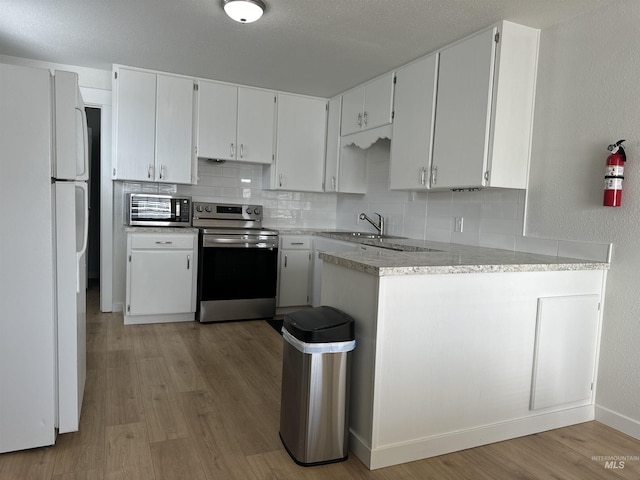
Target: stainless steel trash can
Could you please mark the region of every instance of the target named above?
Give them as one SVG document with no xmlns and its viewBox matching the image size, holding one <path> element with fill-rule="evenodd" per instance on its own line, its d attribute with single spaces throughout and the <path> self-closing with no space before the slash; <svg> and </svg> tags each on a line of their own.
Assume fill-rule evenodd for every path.
<svg viewBox="0 0 640 480">
<path fill-rule="evenodd" d="M 293 460 L 300 465 L 307 466 L 337 462 L 346 460 L 348 455 L 348 419 L 351 351 L 355 348 L 354 321 L 350 316 L 332 307 L 322 306 L 285 315 L 282 331 L 284 340 L 280 426 L 280 438 Z"/>
</svg>

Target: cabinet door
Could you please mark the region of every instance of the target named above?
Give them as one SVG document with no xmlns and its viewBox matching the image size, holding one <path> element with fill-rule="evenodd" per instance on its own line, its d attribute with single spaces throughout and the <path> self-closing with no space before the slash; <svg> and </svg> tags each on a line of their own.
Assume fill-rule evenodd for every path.
<svg viewBox="0 0 640 480">
<path fill-rule="evenodd" d="M 429 187 L 429 175 L 433 142 L 433 133 L 437 79 L 438 54 L 420 60 L 396 71 L 393 135 L 391 142 L 390 161 L 390 189 L 423 189 Z"/>
<path fill-rule="evenodd" d="M 326 118 L 326 100 L 279 93 L 278 98 L 277 158 L 276 165 L 279 189 L 321 192 L 324 175 L 324 165 Z"/>
<path fill-rule="evenodd" d="M 282 250 L 280 261 L 280 272 L 278 303 L 279 307 L 308 305 L 308 299 L 310 252 L 307 250 Z"/>
<path fill-rule="evenodd" d="M 191 176 L 194 150 L 193 145 L 193 80 L 186 78 L 161 75 L 157 75 L 156 143 L 156 181 L 187 184 L 192 182 Z"/>
<path fill-rule="evenodd" d="M 589 401 L 592 396 L 598 334 L 599 312 L 599 295 L 578 295 L 576 296 L 546 297 L 538 300 L 536 339 L 531 397 L 531 410 L 539 409 L 582 401 Z"/>
<path fill-rule="evenodd" d="M 363 117 L 363 129 L 375 128 L 384 125 L 390 124 L 392 120 L 393 96 L 393 72 L 387 75 L 365 85 L 365 93 Z"/>
<path fill-rule="evenodd" d="M 193 311 L 192 306 L 193 270 L 194 266 L 193 257 L 193 252 L 182 250 L 178 251 L 164 250 L 134 250 L 130 252 L 128 314 L 133 315 L 141 315 L 187 313 Z"/>
<path fill-rule="evenodd" d="M 254 163 L 272 164 L 274 150 L 275 106 L 275 93 L 267 91 L 248 88 L 238 87 L 238 94 L 237 149 L 236 160 Z"/>
<path fill-rule="evenodd" d="M 465 187 L 484 187 L 484 176 L 487 166 L 492 91 L 495 55 L 495 38 L 496 28 L 481 33 L 441 51 L 440 59 L 434 141 L 432 187 L 440 188 Z"/>
<path fill-rule="evenodd" d="M 155 147 L 156 93 L 156 75 L 151 73 L 143 72 L 121 68 L 117 72 L 117 77 L 115 81 L 116 95 L 116 165 L 114 177 L 118 179 L 146 181 L 154 181 Z"/>
<path fill-rule="evenodd" d="M 341 129 L 341 136 L 347 135 L 361 131 L 363 126 L 363 112 L 365 93 L 364 87 L 360 87 L 342 95 Z"/>
<path fill-rule="evenodd" d="M 198 90 L 198 144 L 197 153 L 198 157 L 227 160 L 236 160 L 236 136 L 238 101 L 238 87 L 230 85 L 201 81 Z"/>
<path fill-rule="evenodd" d="M 337 191 L 338 175 L 338 167 L 340 148 L 340 125 L 341 103 L 341 97 L 338 96 L 331 99 L 328 104 L 325 165 L 324 192 L 333 192 Z"/>
</svg>

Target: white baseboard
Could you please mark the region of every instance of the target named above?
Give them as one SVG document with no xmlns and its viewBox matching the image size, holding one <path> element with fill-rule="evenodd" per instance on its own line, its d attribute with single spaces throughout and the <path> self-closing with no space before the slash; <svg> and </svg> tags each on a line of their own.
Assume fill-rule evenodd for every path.
<svg viewBox="0 0 640 480">
<path fill-rule="evenodd" d="M 623 415 L 601 406 L 595 406 L 595 420 L 628 435 L 640 440 L 640 422 L 636 420 Z"/>
<path fill-rule="evenodd" d="M 183 314 L 150 315 L 124 315 L 124 325 L 143 324 L 166 323 L 195 321 L 195 313 L 185 313 Z"/>
<path fill-rule="evenodd" d="M 595 405 L 588 405 L 570 409 L 518 419 L 421 439 L 409 442 L 395 444 L 373 449 L 361 438 L 352 431 L 350 435 L 350 449 L 368 468 L 372 470 L 440 455 L 545 431 L 594 420 L 595 416 Z"/>
</svg>

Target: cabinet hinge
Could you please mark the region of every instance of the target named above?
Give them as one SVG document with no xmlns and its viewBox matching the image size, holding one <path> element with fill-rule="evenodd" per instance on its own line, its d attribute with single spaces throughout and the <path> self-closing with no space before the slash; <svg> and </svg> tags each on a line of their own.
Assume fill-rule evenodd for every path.
<svg viewBox="0 0 640 480">
<path fill-rule="evenodd" d="M 594 384 L 595 383 L 591 382 L 591 389 L 590 387 L 591 391 L 593 391 L 594 387 Z"/>
<path fill-rule="evenodd" d="M 396 84 L 397 82 L 397 77 L 394 73 L 393 80 L 393 84 Z"/>
<path fill-rule="evenodd" d="M 127 305 L 127 312 L 130 313 L 130 305 Z"/>
<path fill-rule="evenodd" d="M 494 37 L 495 42 L 498 43 L 500 38 L 500 34 L 501 33 L 497 32 Z"/>
<path fill-rule="evenodd" d="M 325 106 L 325 110 L 328 111 L 329 104 L 327 103 Z"/>
<path fill-rule="evenodd" d="M 391 117 L 392 121 L 395 117 L 395 111 L 392 111 Z"/>
<path fill-rule="evenodd" d="M 601 309 L 601 303 L 599 302 L 597 308 L 599 312 Z"/>
<path fill-rule="evenodd" d="M 485 170 L 484 177 L 485 181 L 489 181 L 489 170 L 487 170 L 486 172 Z"/>
<path fill-rule="evenodd" d="M 128 257 L 128 261 L 131 262 L 132 258 L 132 257 L 130 254 Z"/>
<path fill-rule="evenodd" d="M 278 97 L 274 96 L 274 103 L 277 103 L 277 98 Z"/>
<path fill-rule="evenodd" d="M 199 85 L 196 83 L 194 83 L 194 91 L 199 91 Z"/>
<path fill-rule="evenodd" d="M 114 79 L 118 80 L 117 79 L 118 75 L 118 72 L 114 72 Z"/>
<path fill-rule="evenodd" d="M 116 170 L 117 169 L 113 168 L 113 175 L 115 178 L 116 174 Z"/>
</svg>

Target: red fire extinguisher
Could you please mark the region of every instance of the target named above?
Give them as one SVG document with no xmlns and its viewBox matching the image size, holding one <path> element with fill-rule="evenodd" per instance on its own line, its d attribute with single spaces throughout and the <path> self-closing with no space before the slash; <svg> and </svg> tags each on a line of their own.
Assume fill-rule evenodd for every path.
<svg viewBox="0 0 640 480">
<path fill-rule="evenodd" d="M 626 140 L 620 140 L 606 148 L 612 153 L 607 158 L 606 163 L 605 178 L 604 195 L 603 206 L 617 207 L 621 205 L 623 173 L 624 173 L 624 165 L 626 161 L 626 154 L 622 144 Z"/>
</svg>

